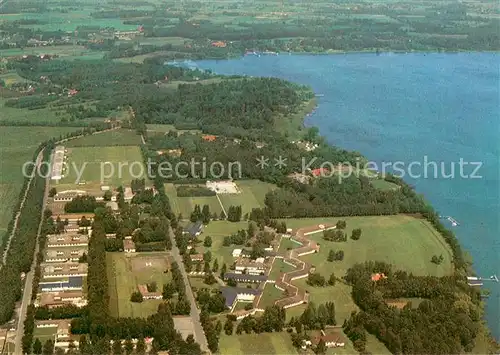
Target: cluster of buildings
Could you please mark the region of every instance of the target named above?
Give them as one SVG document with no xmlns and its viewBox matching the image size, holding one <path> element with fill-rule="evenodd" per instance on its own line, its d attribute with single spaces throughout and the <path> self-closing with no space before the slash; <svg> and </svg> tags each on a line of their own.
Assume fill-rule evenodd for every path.
<svg viewBox="0 0 500 355">
<path fill-rule="evenodd" d="M 249 288 L 227 287 L 220 289 L 226 298 L 226 307 L 240 319 L 256 312 L 264 311 L 259 304 L 266 283 L 270 283 L 283 292 L 283 296 L 274 303 L 286 309 L 300 305 L 308 302 L 308 294 L 305 289 L 301 289 L 293 284 L 294 280 L 305 278 L 314 271 L 314 266 L 300 259 L 302 256 L 318 252 L 320 247 L 315 241 L 309 238 L 311 235 L 335 228 L 335 225 L 317 225 L 295 230 L 289 229 L 286 234 L 281 235 L 280 238 L 289 238 L 299 246 L 284 253 L 276 253 L 272 247 L 267 248 L 265 257 L 250 260 L 250 251 L 243 249 L 234 249 L 232 255 L 236 259 L 234 271 L 226 273 L 224 277 L 225 281 L 233 280 L 237 283 L 258 284 L 258 288 Z M 294 269 L 285 273 L 281 273 L 276 279 L 270 279 L 269 275 L 273 264 L 276 259 L 282 259 L 284 263 L 291 265 Z M 238 302 L 252 302 L 252 310 L 234 311 Z"/>
<path fill-rule="evenodd" d="M 68 305 L 73 305 L 80 308 L 87 304 L 84 288 L 85 279 L 88 272 L 88 265 L 84 257 L 88 252 L 88 244 L 91 232 L 90 227 L 78 231 L 66 232 L 59 234 L 48 235 L 44 255 L 44 260 L 41 264 L 41 278 L 35 303 L 35 307 L 46 307 L 51 309 Z M 67 349 L 72 341 L 77 347 L 78 339 L 70 333 L 70 319 L 63 319 L 59 320 L 43 320 L 35 322 L 35 328 L 56 328 L 54 332 L 54 342 L 56 347 Z M 74 226 L 69 225 L 73 231 Z"/>
</svg>

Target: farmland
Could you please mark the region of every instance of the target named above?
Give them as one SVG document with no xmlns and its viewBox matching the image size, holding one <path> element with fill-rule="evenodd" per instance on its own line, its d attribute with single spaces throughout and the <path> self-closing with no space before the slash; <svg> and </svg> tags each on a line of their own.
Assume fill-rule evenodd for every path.
<svg viewBox="0 0 500 355">
<path fill-rule="evenodd" d="M 17 202 L 24 179 L 22 169 L 24 163 L 32 160 L 34 151 L 38 147 L 40 143 L 52 137 L 78 130 L 70 127 L 63 128 L 53 127 L 2 127 L 0 131 L 0 196 L 2 199 L 2 207 L 0 210 L 0 236 L 2 236 L 12 216 L 12 209 Z"/>
<path fill-rule="evenodd" d="M 110 300 L 110 311 L 112 316 L 119 317 L 146 317 L 156 312 L 158 306 L 163 300 L 145 300 L 141 303 L 131 303 L 130 298 L 131 294 L 136 291 L 138 285 L 156 282 L 159 292 L 161 292 L 163 285 L 171 280 L 171 274 L 163 272 L 169 268 L 170 263 L 168 254 L 161 252 L 155 253 L 137 253 L 132 255 L 123 253 L 107 253 L 107 265 Z M 147 263 L 151 263 L 151 266 L 145 266 Z"/>
<path fill-rule="evenodd" d="M 62 184 L 72 184 L 98 182 L 116 187 L 130 183 L 135 178 L 142 178 L 146 176 L 146 170 L 139 147 L 135 146 L 118 146 L 102 147 L 84 147 L 68 148 L 67 159 L 67 167 L 66 176 L 59 182 Z"/>
</svg>

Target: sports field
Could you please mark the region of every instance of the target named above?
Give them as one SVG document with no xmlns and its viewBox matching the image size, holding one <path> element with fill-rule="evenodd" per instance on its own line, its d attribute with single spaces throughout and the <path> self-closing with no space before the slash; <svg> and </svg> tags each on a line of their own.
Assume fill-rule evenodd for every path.
<svg viewBox="0 0 500 355">
<path fill-rule="evenodd" d="M 314 234 L 312 238 L 320 243 L 320 253 L 305 255 L 302 259 L 315 265 L 318 271 L 326 277 L 334 270 L 337 275 L 342 276 L 351 265 L 369 260 L 378 260 L 390 263 L 400 269 L 412 272 L 416 275 L 432 275 L 441 276 L 452 273 L 451 251 L 442 238 L 426 221 L 403 215 L 388 216 L 304 219 L 292 219 L 286 221 L 288 229 L 323 223 L 336 223 L 339 219 L 346 220 L 347 224 L 346 231 L 349 237 L 353 228 L 361 228 L 362 232 L 360 240 L 354 241 L 349 238 L 345 243 L 328 242 L 322 239 L 322 233 Z M 344 251 L 345 256 L 343 261 L 327 262 L 328 253 L 331 249 Z M 444 258 L 443 264 L 437 265 L 431 263 L 432 256 L 441 254 Z"/>
<path fill-rule="evenodd" d="M 68 148 L 66 164 L 66 176 L 59 182 L 62 184 L 74 184 L 92 182 L 97 182 L 115 187 L 122 185 L 129 185 L 132 179 L 145 178 L 147 173 L 139 147 L 135 146 L 116 146 L 106 147 L 102 146 L 100 147 L 84 147 Z"/>
<path fill-rule="evenodd" d="M 141 138 L 134 130 L 121 129 L 118 129 L 95 134 L 72 140 L 66 143 L 66 147 L 84 147 L 127 146 L 138 146 L 142 143 Z"/>
<path fill-rule="evenodd" d="M 130 301 L 131 294 L 137 290 L 137 286 L 141 284 L 147 284 L 154 281 L 157 283 L 158 291 L 162 293 L 163 285 L 171 280 L 171 272 L 165 273 L 163 272 L 170 269 L 170 263 L 168 254 L 164 252 L 137 253 L 129 254 L 117 252 L 118 253 L 108 253 L 106 258 L 108 277 L 111 315 L 115 317 L 146 317 L 152 314 L 156 313 L 158 305 L 162 303 L 162 300 L 145 300 L 141 303 L 134 303 Z"/>
<path fill-rule="evenodd" d="M 219 197 L 226 211 L 231 205 L 236 206 L 241 205 L 243 214 L 249 213 L 254 208 L 260 208 L 264 207 L 265 196 L 268 192 L 277 188 L 275 185 L 257 180 L 239 180 L 235 182 L 241 192 L 238 194 L 219 194 Z"/>
<path fill-rule="evenodd" d="M 22 169 L 24 163 L 32 160 L 34 151 L 40 143 L 49 138 L 77 130 L 76 128 L 62 127 L 35 127 L 2 127 L 0 130 L 0 196 L 2 203 L 0 210 L 0 240 L 3 236 L 3 234 L 12 216 L 12 209 L 17 202 L 24 179 Z"/>
<path fill-rule="evenodd" d="M 234 355 L 243 354 L 298 354 L 292 343 L 290 334 L 286 332 L 274 333 L 246 334 L 236 335 L 234 332 L 232 336 L 228 336 L 222 331 L 219 342 L 219 348 L 220 354 Z"/>
</svg>

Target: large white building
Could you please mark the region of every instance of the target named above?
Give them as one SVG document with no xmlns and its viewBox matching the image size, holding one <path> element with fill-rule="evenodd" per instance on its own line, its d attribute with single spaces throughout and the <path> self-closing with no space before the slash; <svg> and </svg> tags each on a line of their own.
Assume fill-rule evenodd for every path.
<svg viewBox="0 0 500 355">
<path fill-rule="evenodd" d="M 63 172 L 64 162 L 65 150 L 64 146 L 56 146 L 54 150 L 53 158 L 52 160 L 51 179 L 54 180 L 60 180 L 64 177 Z"/>
</svg>

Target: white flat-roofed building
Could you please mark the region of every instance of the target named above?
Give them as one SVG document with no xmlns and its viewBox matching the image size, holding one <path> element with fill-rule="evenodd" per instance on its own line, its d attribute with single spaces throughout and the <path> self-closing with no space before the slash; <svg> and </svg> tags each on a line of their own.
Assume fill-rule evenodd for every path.
<svg viewBox="0 0 500 355">
<path fill-rule="evenodd" d="M 54 180 L 60 180 L 64 177 L 63 173 L 65 150 L 64 146 L 56 146 L 54 150 L 52 162 L 51 175 L 51 179 Z"/>
</svg>

